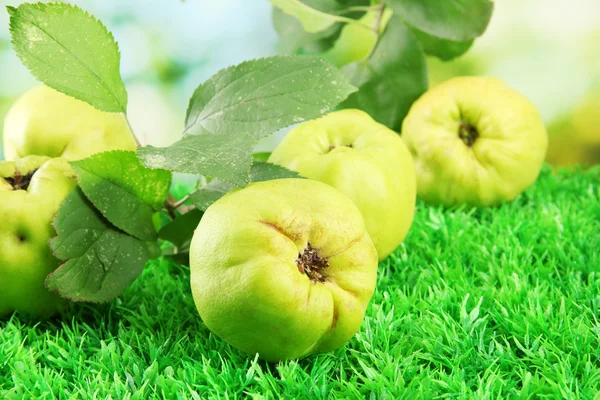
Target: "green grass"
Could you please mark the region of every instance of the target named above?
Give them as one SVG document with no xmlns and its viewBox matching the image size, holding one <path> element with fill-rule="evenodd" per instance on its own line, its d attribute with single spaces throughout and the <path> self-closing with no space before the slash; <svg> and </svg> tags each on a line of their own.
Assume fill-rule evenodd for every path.
<svg viewBox="0 0 600 400">
<path fill-rule="evenodd" d="M 150 398 L 292 398 L 303 399 L 350 398 L 396 399 L 471 398 L 476 399 L 533 398 L 600 399 L 600 196 L 600 169 L 563 171 L 553 176 L 547 168 L 536 185 L 512 203 L 498 208 L 449 211 L 419 203 L 415 222 L 406 243 L 381 264 L 377 288 L 362 328 L 350 343 L 335 352 L 272 365 L 246 357 L 207 331 L 196 312 L 189 289 L 188 268 L 164 261 L 153 262 L 120 300 L 106 306 L 76 306 L 60 319 L 33 324 L 15 317 L 0 323 L 0 399 Z"/>
</svg>

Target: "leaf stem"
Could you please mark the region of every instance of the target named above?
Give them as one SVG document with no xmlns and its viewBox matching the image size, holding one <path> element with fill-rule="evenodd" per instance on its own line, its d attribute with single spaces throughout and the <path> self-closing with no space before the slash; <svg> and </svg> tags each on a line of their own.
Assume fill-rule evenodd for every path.
<svg viewBox="0 0 600 400">
<path fill-rule="evenodd" d="M 175 209 L 179 208 L 182 204 L 183 204 L 190 198 L 191 194 L 195 193 L 198 190 L 195 190 L 191 192 L 182 197 L 181 199 L 173 203 L 172 206 Z"/>
<path fill-rule="evenodd" d="M 346 14 L 354 12 L 368 12 L 377 11 L 379 8 L 379 6 L 352 6 L 338 12 L 337 14 L 340 15 Z"/>
<path fill-rule="evenodd" d="M 381 24 L 383 16 L 386 6 L 385 2 L 382 2 L 377 8 L 377 14 L 376 19 L 372 28 L 375 34 L 379 36 L 380 34 L 379 32 L 381 28 Z"/>
<path fill-rule="evenodd" d="M 367 63 L 373 54 L 381 38 L 381 33 L 380 33 L 383 16 L 386 8 L 386 4 L 383 0 L 380 5 L 377 6 L 378 11 L 377 12 L 376 20 L 374 22 L 373 26 L 370 28 L 376 36 L 376 40 L 365 59 L 363 61 L 363 67 Z"/>
<path fill-rule="evenodd" d="M 348 23 L 350 23 L 361 27 L 365 29 L 370 30 L 373 28 L 363 22 L 359 21 L 360 20 L 348 19 L 350 20 L 345 22 Z"/>
<path fill-rule="evenodd" d="M 142 145 L 135 134 L 128 118 L 125 112 L 120 113 L 120 114 L 126 125 L 129 132 L 135 141 L 137 146 L 140 147 L 142 147 Z"/>
<path fill-rule="evenodd" d="M 165 210 L 169 216 L 172 220 L 176 218 L 174 203 L 178 202 L 177 201 L 170 193 L 164 203 Z"/>
<path fill-rule="evenodd" d="M 170 193 L 165 201 L 165 207 L 170 216 L 174 219 L 175 215 L 174 211 L 180 209 L 180 213 L 184 213 L 196 207 L 190 206 L 183 207 L 184 203 L 195 193 L 207 184 L 205 177 L 201 175 L 197 187 L 189 193 L 184 196 L 178 200 L 172 196 Z"/>
<path fill-rule="evenodd" d="M 179 208 L 180 207 L 195 193 L 199 191 L 199 190 L 207 185 L 207 180 L 205 176 L 201 175 L 200 175 L 198 183 L 196 188 L 189 193 L 184 196 L 179 200 L 178 201 L 171 196 L 170 197 L 173 201 L 171 205 L 172 206 L 174 210 Z"/>
</svg>

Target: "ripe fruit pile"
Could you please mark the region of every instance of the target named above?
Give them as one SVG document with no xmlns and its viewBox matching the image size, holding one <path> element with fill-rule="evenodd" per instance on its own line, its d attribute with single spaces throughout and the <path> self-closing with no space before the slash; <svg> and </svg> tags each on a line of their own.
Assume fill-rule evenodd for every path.
<svg viewBox="0 0 600 400">
<path fill-rule="evenodd" d="M 512 200 L 537 179 L 547 150 L 547 136 L 538 112 L 528 100 L 496 79 L 479 77 L 455 78 L 429 91 L 414 103 L 403 125 L 402 137 L 358 110 L 342 110 L 294 128 L 271 155 L 269 161 L 295 171 L 307 179 L 281 179 L 256 183 L 230 192 L 207 208 L 194 234 L 190 249 L 191 285 L 196 306 L 206 326 L 237 349 L 273 362 L 338 349 L 358 331 L 375 288 L 378 261 L 385 258 L 404 241 L 413 219 L 417 192 L 423 200 L 448 206 L 464 204 L 486 206 Z M 78 159 L 103 150 L 136 148 L 132 136 L 120 117 L 102 113 L 81 102 L 43 87 L 27 94 L 15 104 L 5 122 L 5 147 L 8 158 L 25 157 L 17 162 L 0 162 L 0 295 L 0 317 L 15 311 L 37 315 L 54 312 L 60 300 L 44 290 L 44 278 L 59 264 L 48 250 L 47 241 L 54 234 L 50 222 L 61 202 L 75 184 L 72 171 L 63 158 L 26 157 L 29 153 Z"/>
<path fill-rule="evenodd" d="M 195 232 L 191 246 L 190 261 L 194 299 L 202 319 L 211 330 L 235 347 L 251 355 L 258 353 L 261 358 L 272 361 L 301 357 L 313 353 L 330 351 L 343 345 L 358 331 L 375 287 L 378 261 L 388 256 L 404 239 L 413 220 L 416 198 L 416 180 L 412 159 L 401 137 L 360 110 L 342 110 L 299 126 L 292 130 L 272 154 L 268 161 L 296 171 L 308 179 L 285 179 L 251 184 L 247 188 L 231 192 L 209 207 Z"/>
<path fill-rule="evenodd" d="M 413 219 L 415 203 L 415 168 L 403 140 L 394 132 L 372 120 L 366 113 L 356 110 L 343 110 L 304 124 L 292 130 L 272 154 L 269 161 L 299 172 L 302 176 L 326 183 L 339 191 L 326 190 L 327 186 L 308 180 L 280 180 L 258 183 L 226 195 L 208 209 L 195 232 L 190 259 L 194 299 L 202 319 L 213 332 L 238 349 L 271 361 L 294 358 L 335 349 L 350 339 L 360 326 L 367 306 L 375 287 L 376 260 L 371 245 L 372 240 L 381 260 L 390 254 L 404 239 Z M 490 205 L 513 199 L 537 178 L 546 152 L 547 142 L 545 130 L 537 111 L 528 100 L 499 81 L 488 78 L 471 77 L 456 79 L 429 92 L 415 103 L 404 123 L 403 137 L 415 160 L 419 194 L 427 200 L 448 205 L 462 204 Z"/>
</svg>

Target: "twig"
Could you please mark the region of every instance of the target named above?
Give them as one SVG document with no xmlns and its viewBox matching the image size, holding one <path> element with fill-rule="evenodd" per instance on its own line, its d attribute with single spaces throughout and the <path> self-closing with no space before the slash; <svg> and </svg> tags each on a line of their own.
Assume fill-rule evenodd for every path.
<svg viewBox="0 0 600 400">
<path fill-rule="evenodd" d="M 376 19 L 372 28 L 375 34 L 379 35 L 379 31 L 381 27 L 382 18 L 385 10 L 386 6 L 385 2 L 382 2 L 377 8 L 377 14 Z"/>
<path fill-rule="evenodd" d="M 164 203 L 165 209 L 165 210 L 171 219 L 175 219 L 176 218 L 175 209 L 177 209 L 173 206 L 177 201 L 170 193 Z"/>
<path fill-rule="evenodd" d="M 165 201 L 165 208 L 171 217 L 175 219 L 175 210 L 177 210 L 184 214 L 194 208 L 196 207 L 191 206 L 184 206 L 184 203 L 195 193 L 203 187 L 207 185 L 206 177 L 201 175 L 198 184 L 196 188 L 178 200 L 173 197 L 170 193 Z"/>
<path fill-rule="evenodd" d="M 140 142 L 134 132 L 126 114 L 127 113 L 120 113 L 120 114 L 126 125 L 130 133 L 134 139 L 138 147 L 140 147 L 142 146 Z"/>
<path fill-rule="evenodd" d="M 183 197 L 179 200 L 177 200 L 170 194 L 164 204 L 165 210 L 172 220 L 176 218 L 175 210 L 179 211 L 181 214 L 185 214 L 195 208 L 194 206 L 188 206 L 183 204 L 190 198 L 190 196 L 194 193 L 199 189 L 196 189 Z"/>
<path fill-rule="evenodd" d="M 386 3 L 382 2 L 377 8 L 378 8 L 376 19 L 372 27 L 370 28 L 376 36 L 376 39 L 368 54 L 363 61 L 361 65 L 365 66 L 373 54 L 378 44 L 381 37 L 380 31 L 383 15 L 385 11 L 386 7 Z"/>
<path fill-rule="evenodd" d="M 183 204 L 190 198 L 191 194 L 195 193 L 198 190 L 195 190 L 187 194 L 179 200 L 172 204 L 172 207 L 175 209 L 179 208 L 182 204 Z"/>
<path fill-rule="evenodd" d="M 379 6 L 352 6 L 347 8 L 340 11 L 337 15 L 341 15 L 350 13 L 355 12 L 366 12 L 377 11 L 379 8 Z"/>
</svg>

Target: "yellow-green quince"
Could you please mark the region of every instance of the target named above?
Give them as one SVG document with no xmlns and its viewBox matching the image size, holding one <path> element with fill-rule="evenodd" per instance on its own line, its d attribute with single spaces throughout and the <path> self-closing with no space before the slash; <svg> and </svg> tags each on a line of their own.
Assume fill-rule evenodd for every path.
<svg viewBox="0 0 600 400">
<path fill-rule="evenodd" d="M 379 254 L 379 259 L 385 259 L 406 237 L 414 217 L 416 197 L 416 180 L 413 162 L 407 147 L 397 133 L 373 120 L 368 114 L 360 110 L 349 109 L 331 113 L 319 119 L 307 122 L 291 130 L 270 156 L 269 161 L 295 171 L 305 177 L 323 182 L 338 189 L 355 202 L 364 218 L 367 230 Z"/>
<path fill-rule="evenodd" d="M 56 312 L 61 304 L 60 297 L 46 290 L 44 284 L 46 276 L 58 267 L 59 262 L 53 255 L 48 245 L 49 239 L 56 235 L 51 223 L 65 197 L 76 185 L 75 175 L 65 159 L 52 159 L 41 156 L 29 156 L 18 160 L 0 162 L 0 317 L 4 317 L 16 311 L 25 315 L 36 316 L 47 316 Z"/>
<path fill-rule="evenodd" d="M 530 100 L 498 79 L 489 77 L 471 76 L 453 78 L 429 90 L 413 104 L 402 125 L 402 136 L 414 158 L 417 177 L 417 189 L 419 197 L 430 203 L 448 206 L 464 204 L 475 206 L 489 206 L 512 200 L 536 181 L 544 161 L 548 145 L 547 133 L 539 113 Z"/>
<path fill-rule="evenodd" d="M 192 293 L 201 318 L 211 331 L 239 350 L 269 361 L 293 359 L 311 354 L 331 351 L 345 344 L 359 329 L 376 284 L 377 254 L 358 210 L 351 200 L 335 189 L 323 183 L 306 179 L 281 179 L 250 184 L 247 188 L 230 192 L 208 208 L 194 234 L 191 245 L 190 260 Z"/>
<path fill-rule="evenodd" d="M 40 86 L 25 92 L 12 106 L 5 117 L 3 138 L 5 159 L 13 160 L 30 155 L 38 155 L 52 157 L 60 157 L 70 160 L 82 159 L 96 153 L 111 150 L 136 150 L 136 142 L 121 114 L 102 112 L 84 102 L 68 96 L 46 86 Z"/>
</svg>

